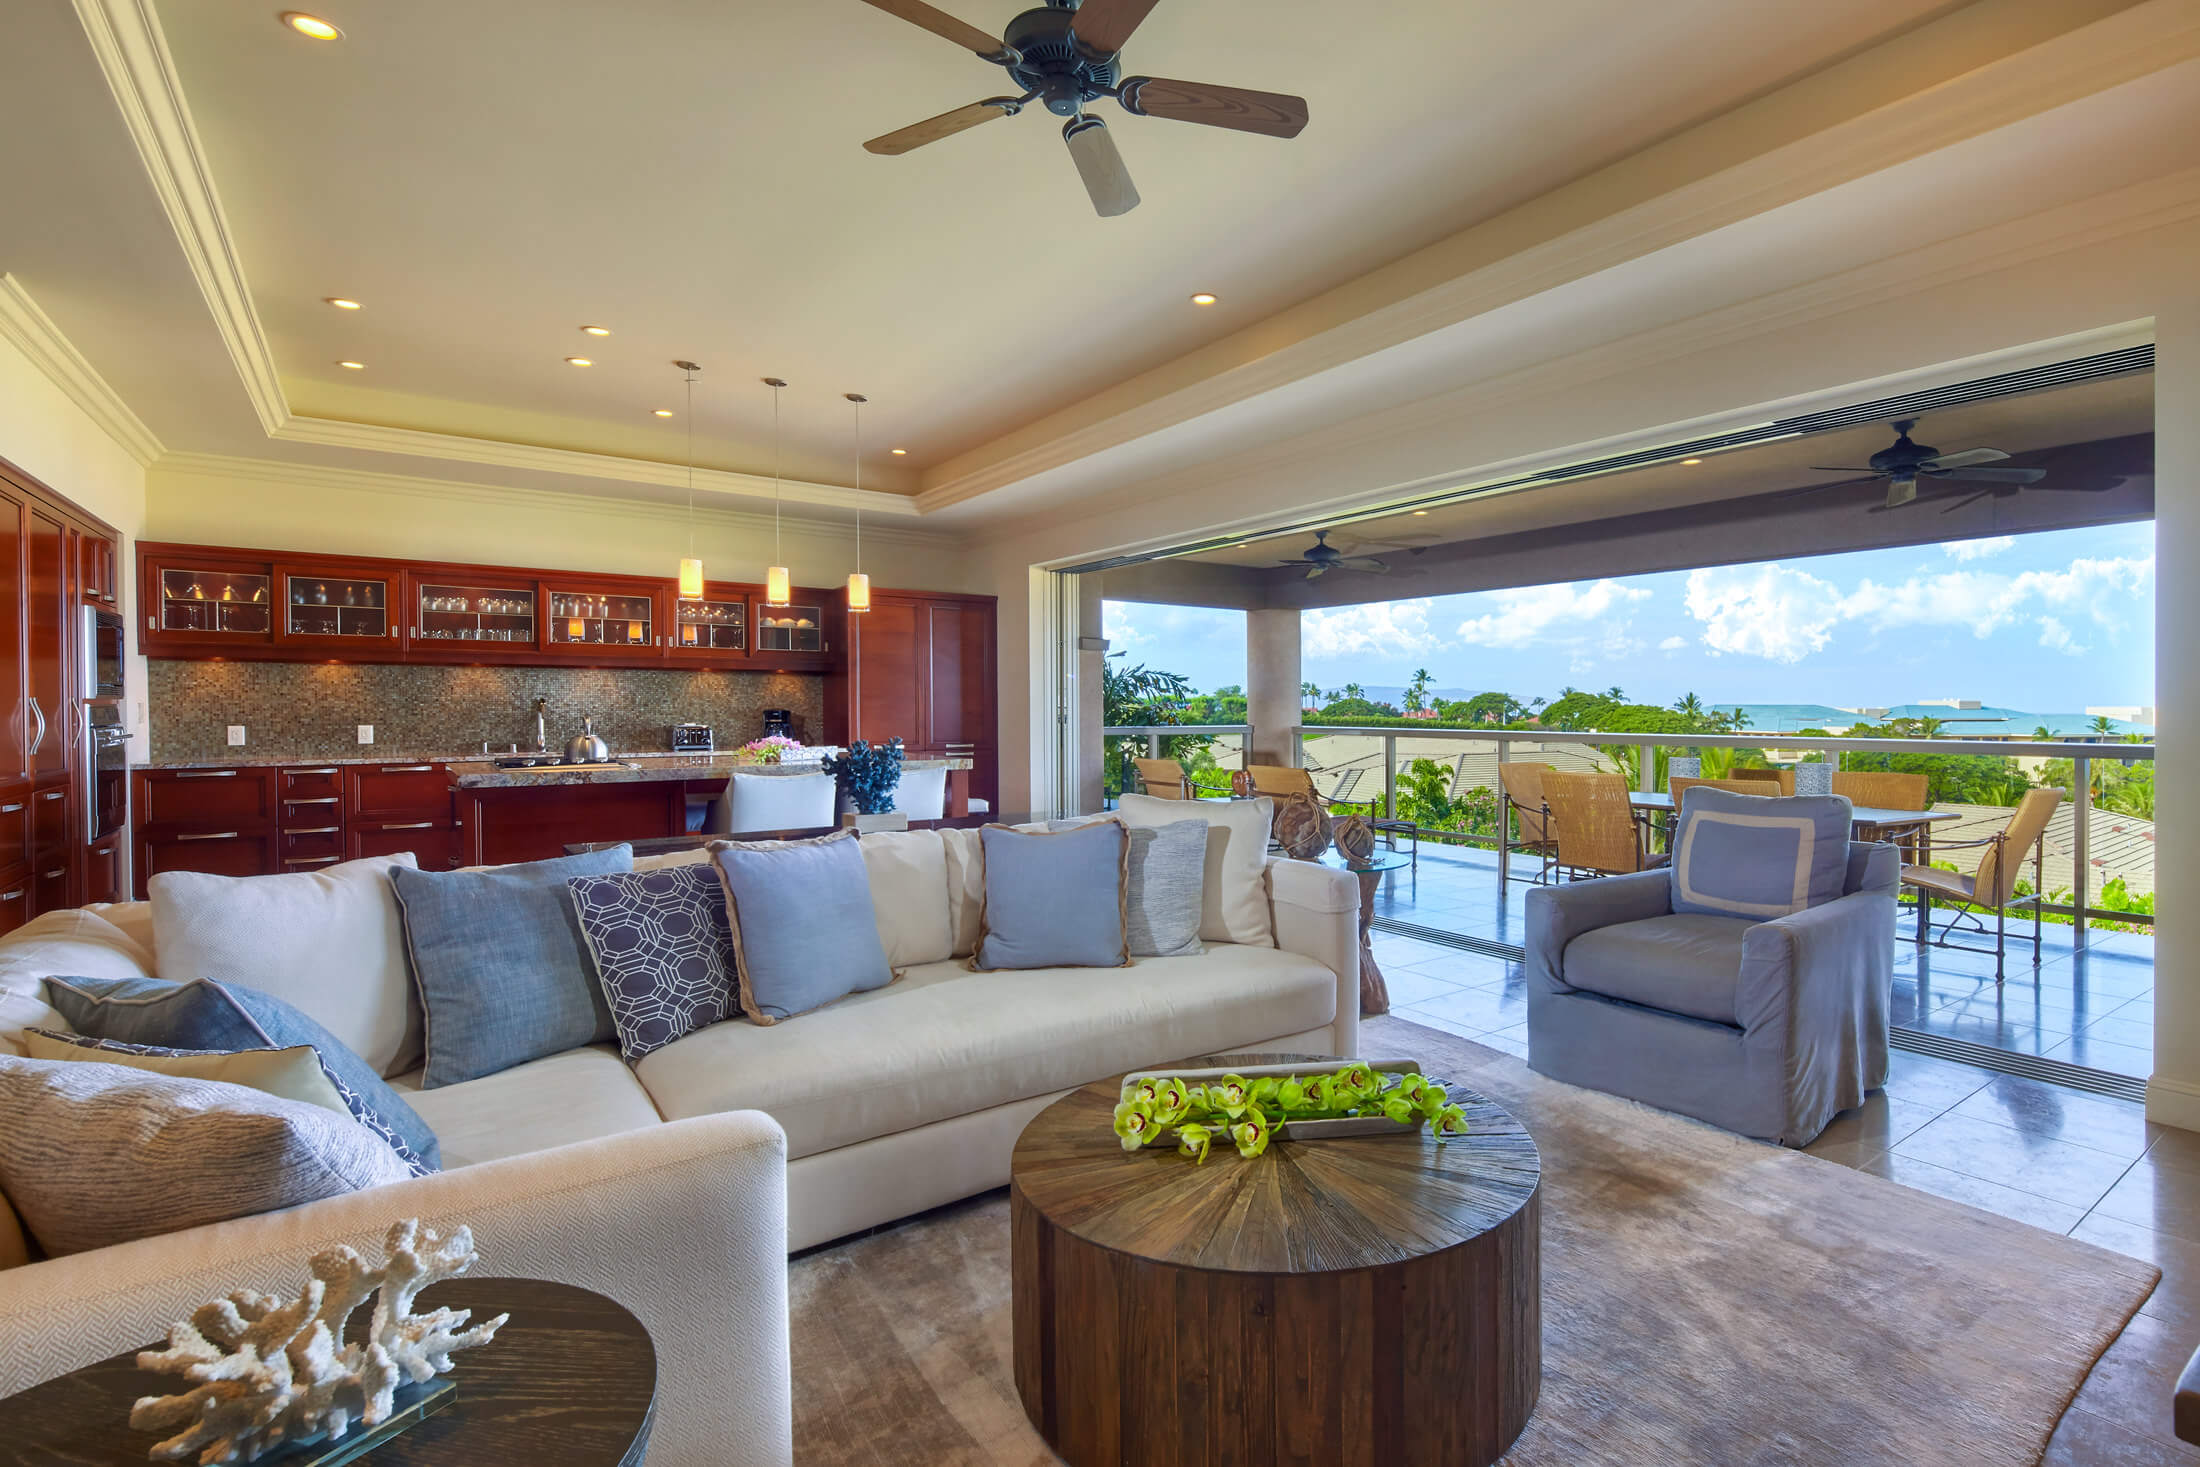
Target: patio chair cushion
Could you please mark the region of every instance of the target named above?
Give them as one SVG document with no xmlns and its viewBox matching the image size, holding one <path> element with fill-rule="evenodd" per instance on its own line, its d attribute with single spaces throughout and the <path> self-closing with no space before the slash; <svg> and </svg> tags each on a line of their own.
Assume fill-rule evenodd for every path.
<svg viewBox="0 0 2200 1467">
<path fill-rule="evenodd" d="M 1852 812 L 1849 800 L 1839 796 L 1758 797 L 1699 785 L 1686 789 L 1672 844 L 1672 910 L 1765 921 L 1837 899 L 1844 893 Z"/>
<path fill-rule="evenodd" d="M 1562 957 L 1562 977 L 1569 986 L 1644 1006 L 1729 1025 L 1738 1025 L 1737 998 L 1744 935 L 1755 924 L 1744 919 L 1698 913 L 1677 913 L 1595 928 L 1568 942 Z"/>
</svg>

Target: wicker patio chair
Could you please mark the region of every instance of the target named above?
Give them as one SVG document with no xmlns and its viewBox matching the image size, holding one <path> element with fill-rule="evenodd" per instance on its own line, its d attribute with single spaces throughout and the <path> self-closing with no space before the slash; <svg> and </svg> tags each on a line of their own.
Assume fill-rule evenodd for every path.
<svg viewBox="0 0 2200 1467">
<path fill-rule="evenodd" d="M 1729 778 L 1736 781 L 1753 781 L 1778 784 L 1780 795 L 1789 796 L 1794 794 L 1794 775 L 1792 770 L 1763 767 L 1742 766 L 1733 768 Z M 1744 791 L 1748 793 L 1759 793 L 1759 791 Z"/>
<path fill-rule="evenodd" d="M 1528 852 L 1537 855 L 1541 864 L 1533 881 L 1540 884 L 1548 882 L 1557 848 L 1545 799 L 1543 778 L 1554 767 L 1543 762 L 1509 761 L 1497 765 L 1502 795 L 1499 824 L 1500 843 L 1504 852 Z M 1511 833 L 1514 818 L 1519 824 L 1519 839 L 1514 839 Z"/>
<path fill-rule="evenodd" d="M 1181 765 L 1174 759 L 1136 758 L 1131 761 L 1136 770 L 1144 793 L 1158 798 L 1187 800 L 1193 798 L 1190 782 Z"/>
<path fill-rule="evenodd" d="M 1646 824 L 1635 816 L 1626 779 L 1618 774 L 1551 771 L 1542 776 L 1543 793 L 1556 844 L 1555 865 L 1570 872 L 1590 871 L 1601 875 L 1627 874 L 1667 865 L 1669 857 L 1646 851 Z"/>
<path fill-rule="evenodd" d="M 1876 808 L 1922 811 L 1929 808 L 1929 778 L 1925 774 L 1867 771 L 1863 772 L 1835 772 L 1832 776 L 1832 792 L 1849 798 L 1853 805 Z"/>
<path fill-rule="evenodd" d="M 2030 906 L 2034 916 L 2033 932 L 2035 981 L 2040 967 L 2044 892 L 2044 833 L 2064 793 L 2053 787 L 2029 790 L 2017 805 L 2004 829 L 1980 840 L 1936 843 L 1935 852 L 1971 847 L 1986 847 L 1975 873 L 1950 872 L 1906 863 L 1902 869 L 1902 883 L 1917 889 L 1917 941 L 1976 953 L 1990 950 L 1949 941 L 1947 936 L 1958 929 L 1984 936 L 1985 926 L 1972 909 L 1992 908 L 1996 919 L 1994 927 L 1997 988 L 2004 979 L 2007 911 L 2014 906 Z M 1938 938 L 1930 936 L 1933 898 L 1958 904 Z M 2015 891 L 2027 852 L 2033 857 L 2032 892 L 2021 896 Z"/>
<path fill-rule="evenodd" d="M 1278 798 L 1311 797 L 1327 808 L 1343 802 L 1339 796 L 1323 796 L 1313 783 L 1311 772 L 1298 766 L 1247 765 L 1247 772 L 1256 793 Z M 1417 872 L 1420 829 L 1414 821 L 1375 815 L 1369 820 L 1373 828 L 1384 835 L 1390 850 L 1397 850 L 1397 835 L 1406 834 L 1413 840 L 1413 869 Z"/>
</svg>

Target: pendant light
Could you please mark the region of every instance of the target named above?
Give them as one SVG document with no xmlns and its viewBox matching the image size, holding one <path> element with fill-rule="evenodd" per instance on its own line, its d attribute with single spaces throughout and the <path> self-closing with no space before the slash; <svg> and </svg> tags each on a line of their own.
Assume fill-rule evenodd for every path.
<svg viewBox="0 0 2200 1467">
<path fill-rule="evenodd" d="M 868 399 L 862 394 L 850 393 L 845 396 L 854 406 L 855 432 L 855 488 L 859 496 L 856 509 L 855 566 L 847 579 L 847 610 L 852 613 L 864 613 L 871 609 L 870 579 L 861 569 L 861 511 L 862 445 L 860 423 L 860 407 Z"/>
<path fill-rule="evenodd" d="M 694 430 L 692 406 L 692 385 L 700 367 L 691 361 L 677 361 L 673 364 L 683 371 L 686 391 L 688 487 L 687 504 L 687 553 L 678 563 L 678 597 L 690 600 L 700 599 L 704 593 L 703 565 L 694 550 Z"/>
<path fill-rule="evenodd" d="M 781 563 L 780 508 L 782 464 L 780 442 L 780 391 L 788 385 L 783 379 L 765 378 L 765 383 L 773 389 L 773 434 L 775 467 L 774 488 L 774 563 L 767 568 L 765 606 L 784 609 L 791 604 L 791 579 L 787 567 Z"/>
</svg>

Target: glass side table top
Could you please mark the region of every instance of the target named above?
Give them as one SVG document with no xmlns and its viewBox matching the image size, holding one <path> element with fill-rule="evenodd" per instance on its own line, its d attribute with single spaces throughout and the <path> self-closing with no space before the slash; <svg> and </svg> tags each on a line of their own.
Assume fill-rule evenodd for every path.
<svg viewBox="0 0 2200 1467">
<path fill-rule="evenodd" d="M 1382 873 L 1406 868 L 1411 862 L 1411 854 L 1377 849 L 1365 862 L 1348 861 L 1340 852 L 1332 849 L 1319 858 L 1318 863 L 1357 874 Z"/>
</svg>

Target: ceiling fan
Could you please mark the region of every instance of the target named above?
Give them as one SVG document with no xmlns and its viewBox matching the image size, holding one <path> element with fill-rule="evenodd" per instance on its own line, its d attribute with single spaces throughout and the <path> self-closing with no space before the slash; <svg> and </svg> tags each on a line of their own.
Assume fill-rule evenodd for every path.
<svg viewBox="0 0 2200 1467">
<path fill-rule="evenodd" d="M 1121 77 L 1120 51 L 1159 0 L 1055 0 L 1014 17 L 999 40 L 921 0 L 864 0 L 868 4 L 921 27 L 1005 69 L 1021 95 L 986 98 L 864 143 L 874 154 L 899 155 L 1002 116 L 1014 116 L 1035 100 L 1064 119 L 1063 136 L 1098 214 L 1106 218 L 1126 213 L 1141 201 L 1102 119 L 1087 114 L 1084 107 L 1102 97 L 1112 97 L 1126 112 L 1287 138 L 1297 136 L 1308 120 L 1307 102 L 1296 96 L 1137 75 Z"/>
<path fill-rule="evenodd" d="M 1328 530 L 1316 530 L 1316 545 L 1308 548 L 1301 557 L 1277 561 L 1278 565 L 1307 566 L 1306 580 L 1315 580 L 1335 569 L 1372 574 L 1388 574 L 1391 568 L 1385 560 L 1371 556 L 1353 556 L 1327 544 Z"/>
<path fill-rule="evenodd" d="M 1984 447 L 1944 454 L 1936 448 L 1914 442 L 1909 435 L 1919 420 L 1909 419 L 1892 423 L 1898 437 L 1894 444 L 1872 455 L 1866 468 L 1843 466 L 1812 466 L 1820 471 L 1868 474 L 1888 481 L 1888 496 L 1879 510 L 1893 510 L 1917 500 L 1919 479 L 1985 482 L 2005 487 L 1983 490 L 1949 508 L 1960 508 L 1987 494 L 2008 495 L 2045 477 L 2045 470 L 2033 468 L 1995 468 L 1981 467 L 2011 457 L 2003 451 Z"/>
</svg>

